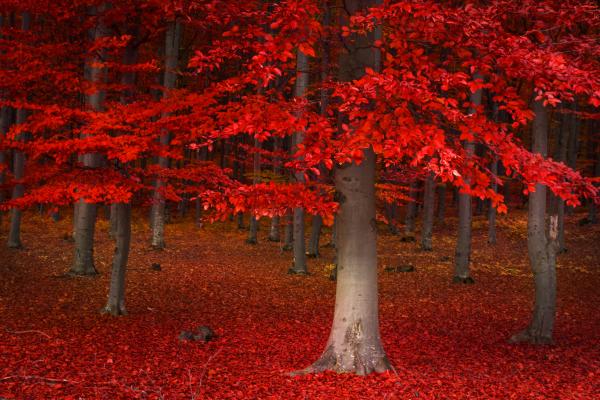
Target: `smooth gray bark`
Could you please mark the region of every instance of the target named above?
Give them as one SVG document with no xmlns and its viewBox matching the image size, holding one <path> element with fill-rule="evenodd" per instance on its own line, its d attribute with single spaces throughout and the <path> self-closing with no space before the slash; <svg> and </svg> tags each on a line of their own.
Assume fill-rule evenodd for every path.
<svg viewBox="0 0 600 400">
<path fill-rule="evenodd" d="M 114 205 L 114 209 L 118 223 L 116 235 L 115 239 L 116 245 L 113 261 L 108 299 L 107 303 L 102 312 L 116 316 L 121 315 L 126 315 L 127 313 L 125 306 L 125 278 L 128 258 L 130 249 L 131 235 L 131 204 L 118 203 Z"/>
<path fill-rule="evenodd" d="M 178 63 L 179 61 L 179 50 L 182 33 L 182 24 L 178 19 L 169 23 L 167 29 L 165 39 L 165 68 L 163 80 L 163 85 L 166 90 L 163 94 L 164 98 L 169 95 L 169 90 L 174 89 L 176 84 Z M 155 186 L 154 197 L 152 208 L 152 241 L 151 246 L 157 249 L 161 249 L 165 247 L 164 231 L 165 219 L 165 201 L 162 190 L 166 183 L 160 178 L 157 178 Z M 169 146 L 171 138 L 169 132 L 164 132 L 159 139 L 162 146 Z M 164 169 L 168 168 L 170 163 L 168 157 L 159 157 L 158 162 L 159 166 Z M 163 117 L 167 116 L 166 112 Z"/>
<path fill-rule="evenodd" d="M 466 193 L 459 192 L 458 197 L 458 213 L 459 217 L 458 228 L 458 236 L 455 254 L 454 273 L 453 282 L 469 283 L 473 283 L 470 273 L 471 244 L 472 240 L 472 199 L 470 195 Z M 480 89 L 471 95 L 471 101 L 475 107 L 482 105 L 482 90 Z M 470 141 L 465 141 L 464 146 L 467 157 L 472 157 L 475 150 L 475 144 Z M 475 73 L 473 79 L 481 79 L 481 74 Z M 469 111 L 472 114 L 477 111 L 473 109 Z M 470 184 L 470 180 L 466 180 L 466 184 Z"/>
<path fill-rule="evenodd" d="M 548 228 L 546 221 L 546 200 L 547 190 L 545 185 L 535 184 L 535 192 L 529 194 L 528 217 L 528 250 L 531 267 L 534 275 L 535 289 L 535 301 L 532 319 L 527 328 L 511 337 L 510 342 L 528 342 L 536 344 L 551 344 L 555 318 L 556 304 L 556 259 L 558 231 L 558 218 L 556 214 L 550 216 Z M 548 112 L 541 100 L 534 102 L 532 107 L 535 114 L 532 132 L 532 151 L 546 157 L 548 144 Z"/>
<path fill-rule="evenodd" d="M 432 251 L 432 238 L 435 208 L 435 190 L 436 186 L 433 173 L 429 173 L 426 178 L 425 182 L 424 193 L 423 220 L 421 234 L 421 249 L 427 251 Z"/>
<path fill-rule="evenodd" d="M 391 368 L 380 339 L 378 309 L 377 259 L 375 205 L 375 155 L 372 149 L 364 149 L 364 159 L 360 165 L 353 163 L 338 167 L 335 174 L 335 184 L 340 204 L 337 219 L 336 233 L 337 263 L 336 301 L 333 322 L 329 338 L 322 356 L 305 372 L 316 372 L 328 370 L 366 375 L 372 372 L 384 372 Z M 340 55 L 340 80 L 350 80 L 358 78 L 364 74 L 365 66 L 379 71 L 380 63 L 380 51 L 372 45 L 382 32 L 377 28 L 376 32 L 365 35 L 353 34 L 345 43 L 346 52 Z M 372 0 L 346 0 L 345 9 L 352 15 L 378 3 Z"/>
<path fill-rule="evenodd" d="M 303 208 L 298 207 L 293 210 L 293 223 L 294 227 L 293 238 L 293 262 L 289 273 L 300 274 L 308 274 L 306 259 L 305 230 L 305 214 Z M 295 90 L 294 94 L 296 98 L 304 98 L 309 82 L 309 75 L 308 70 L 309 68 L 308 57 L 298 49 L 297 54 L 296 79 Z M 304 132 L 295 132 L 293 136 L 293 152 L 294 154 L 304 139 Z M 304 172 L 295 172 L 295 181 L 299 183 L 304 183 Z"/>
<path fill-rule="evenodd" d="M 75 248 L 73 264 L 69 272 L 73 275 L 93 275 L 97 274 L 94 262 L 93 254 L 95 225 L 97 213 L 97 208 L 96 204 L 86 202 L 83 198 L 75 205 L 74 222 L 74 234 Z M 93 66 L 102 62 L 103 55 L 99 55 L 90 60 L 90 66 L 87 66 L 85 73 L 90 82 L 97 84 L 105 81 L 106 77 L 106 69 Z M 87 101 L 89 108 L 95 112 L 99 112 L 103 110 L 105 95 L 104 90 L 96 89 L 95 92 L 87 96 Z M 101 154 L 93 153 L 82 154 L 80 159 L 85 168 L 98 168 L 101 164 Z M 98 40 L 107 35 L 106 28 L 101 20 L 93 30 L 93 39 Z M 104 12 L 107 6 L 104 4 L 95 9 L 91 10 L 93 14 Z M 86 138 L 89 135 L 81 134 L 82 138 Z"/>
</svg>

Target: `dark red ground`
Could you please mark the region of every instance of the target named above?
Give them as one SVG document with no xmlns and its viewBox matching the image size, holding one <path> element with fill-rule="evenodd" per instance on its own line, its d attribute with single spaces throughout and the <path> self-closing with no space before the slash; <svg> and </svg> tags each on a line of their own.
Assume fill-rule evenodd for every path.
<svg viewBox="0 0 600 400">
<path fill-rule="evenodd" d="M 414 243 L 399 243 L 398 236 L 380 235 L 381 328 L 384 345 L 396 372 L 365 377 L 329 374 L 291 378 L 286 373 L 308 366 L 322 352 L 332 319 L 335 284 L 327 279 L 332 250 L 323 248 L 324 258 L 310 261 L 311 277 L 287 276 L 291 256 L 265 240 L 266 228 L 260 230 L 261 243 L 255 247 L 244 244 L 246 234 L 219 223 L 199 230 L 188 222 L 167 226 L 167 249 L 161 253 L 148 249 L 148 226 L 136 222 L 126 301 L 130 316 L 117 318 L 98 314 L 106 299 L 113 244 L 108 240 L 106 220 L 98 223 L 97 266 L 102 275 L 94 279 L 61 277 L 71 262 L 72 244 L 62 238 L 70 229 L 70 221 L 55 223 L 33 214 L 26 214 L 23 237 L 26 250 L 10 250 L 0 246 L 0 397 L 11 399 L 115 399 L 119 398 L 210 399 L 240 398 L 441 399 L 445 398 L 584 399 L 600 398 L 600 227 L 577 227 L 576 220 L 582 216 L 570 217 L 567 232 L 569 252 L 559 257 L 559 294 L 555 346 L 538 348 L 526 345 L 508 345 L 505 339 L 526 324 L 532 304 L 532 282 L 526 255 L 525 222 L 522 216 L 502 217 L 498 246 L 486 244 L 486 222 L 476 218 L 473 263 L 475 285 L 459 286 L 450 284 L 452 264 L 441 257 L 453 255 L 454 238 L 452 229 L 437 230 L 433 253 L 420 253 Z M 207 324 L 219 334 L 218 340 L 204 344 L 178 341 L 180 331 Z M 416 273 L 383 273 L 384 266 L 398 262 L 415 264 Z M 151 271 L 150 264 L 160 262 L 162 272 Z M 5 242 L 6 221 L 0 239 Z"/>
</svg>

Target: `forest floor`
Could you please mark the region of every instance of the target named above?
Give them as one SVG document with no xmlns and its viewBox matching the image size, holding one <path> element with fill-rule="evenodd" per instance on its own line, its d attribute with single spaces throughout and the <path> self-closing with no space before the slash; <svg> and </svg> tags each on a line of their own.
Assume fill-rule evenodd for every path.
<svg viewBox="0 0 600 400">
<path fill-rule="evenodd" d="M 107 234 L 108 221 L 99 219 L 97 227 L 96 265 L 101 275 L 95 278 L 65 278 L 74 252 L 68 238 L 70 220 L 53 221 L 30 212 L 24 216 L 23 250 L 10 250 L 0 245 L 0 399 L 224 399 L 228 398 L 291 399 L 442 399 L 446 398 L 583 399 L 600 398 L 600 226 L 577 226 L 581 214 L 567 217 L 567 253 L 560 256 L 558 270 L 558 307 L 554 346 L 508 345 L 507 338 L 527 324 L 533 302 L 533 285 L 527 257 L 525 215 L 518 213 L 499 218 L 498 245 L 486 243 L 487 225 L 483 217 L 475 217 L 473 248 L 473 285 L 451 284 L 456 220 L 450 219 L 435 231 L 433 252 L 421 252 L 416 243 L 402 243 L 383 228 L 379 240 L 381 334 L 395 372 L 364 377 L 330 374 L 290 377 L 287 373 L 306 367 L 318 358 L 326 343 L 333 312 L 335 283 L 328 279 L 333 250 L 323 246 L 321 258 L 309 260 L 310 277 L 287 275 L 291 255 L 266 239 L 268 221 L 264 220 L 257 247 L 245 244 L 246 232 L 235 229 L 231 223 L 218 223 L 198 229 L 191 220 L 168 224 L 165 251 L 153 251 L 149 246 L 149 231 L 141 213 L 137 216 L 127 279 L 127 316 L 115 318 L 98 313 L 106 301 L 113 245 Z M 207 343 L 179 341 L 179 333 L 204 324 L 214 329 L 219 338 Z M 410 273 L 388 273 L 384 267 L 399 264 L 413 264 L 417 271 Z M 3 222 L 0 238 L 5 243 L 7 224 Z M 153 271 L 152 263 L 161 263 L 162 271 Z M 321 243 L 330 241 L 327 232 Z"/>
</svg>

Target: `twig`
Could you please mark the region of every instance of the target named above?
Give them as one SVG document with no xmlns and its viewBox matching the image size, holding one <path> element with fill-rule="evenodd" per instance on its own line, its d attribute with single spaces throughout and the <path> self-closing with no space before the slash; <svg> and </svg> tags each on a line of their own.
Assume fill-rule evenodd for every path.
<svg viewBox="0 0 600 400">
<path fill-rule="evenodd" d="M 1 378 L 0 377 L 0 382 L 15 379 L 28 380 L 35 379 L 51 383 L 67 383 L 78 384 L 82 382 L 70 380 L 64 379 L 50 378 L 39 376 L 33 375 L 29 376 L 21 375 L 10 375 L 12 376 L 8 376 Z"/>
<path fill-rule="evenodd" d="M 46 337 L 46 338 L 51 339 L 51 336 L 41 331 L 37 330 L 30 330 L 16 331 L 12 331 L 8 329 L 6 329 L 7 332 L 13 334 L 18 334 L 35 333 L 39 334 Z"/>
<path fill-rule="evenodd" d="M 202 369 L 197 392 L 199 392 L 199 391 L 202 386 L 203 378 L 206 371 L 207 367 L 211 360 L 219 354 L 223 348 L 221 347 L 214 353 L 210 356 L 204 365 Z"/>
</svg>

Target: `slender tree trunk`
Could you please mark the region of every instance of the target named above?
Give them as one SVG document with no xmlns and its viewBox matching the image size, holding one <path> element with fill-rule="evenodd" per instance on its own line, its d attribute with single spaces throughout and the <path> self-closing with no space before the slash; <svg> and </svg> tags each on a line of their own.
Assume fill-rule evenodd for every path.
<svg viewBox="0 0 600 400">
<path fill-rule="evenodd" d="M 295 274 L 300 274 L 305 275 L 308 273 L 306 259 L 305 232 L 304 209 L 299 207 L 294 209 L 293 258 L 293 262 L 289 272 Z M 304 97 L 309 83 L 309 75 L 308 71 L 309 65 L 307 56 L 299 50 L 297 52 L 297 62 L 296 73 L 297 75 L 295 87 L 295 97 L 300 99 Z M 304 132 L 295 132 L 293 139 L 293 152 L 295 153 L 299 146 L 304 140 Z M 300 183 L 304 183 L 304 176 L 303 172 L 295 172 L 295 180 Z"/>
<path fill-rule="evenodd" d="M 429 173 L 426 178 L 424 192 L 423 222 L 422 225 L 421 249 L 427 251 L 432 251 L 432 236 L 434 219 L 435 209 L 435 190 L 436 186 L 433 173 Z"/>
<path fill-rule="evenodd" d="M 103 312 L 116 316 L 121 315 L 126 315 L 127 313 L 125 306 L 125 278 L 131 238 L 131 204 L 117 203 L 114 208 L 117 220 L 119 221 L 117 228 L 115 253 L 114 253 L 109 293 L 107 303 L 103 310 Z"/>
<path fill-rule="evenodd" d="M 472 199 L 470 195 L 466 193 L 458 193 L 458 212 L 459 216 L 458 237 L 455 254 L 454 277 L 452 282 L 459 283 L 474 283 L 473 279 L 470 275 L 470 266 L 472 234 Z M 475 107 L 482 105 L 482 90 L 480 89 L 471 95 L 471 101 Z M 465 151 L 468 157 L 472 157 L 475 150 L 475 143 L 468 141 L 464 143 Z M 477 72 L 473 79 L 482 78 Z M 472 114 L 476 112 L 474 109 L 469 112 Z M 465 183 L 470 184 L 470 180 Z"/>
<path fill-rule="evenodd" d="M 271 220 L 271 224 L 269 233 L 268 240 L 272 242 L 280 242 L 280 216 L 274 216 Z M 276 176 L 280 176 L 281 172 L 280 160 L 278 156 L 274 161 L 274 165 L 273 169 Z M 282 146 L 280 138 L 274 138 L 273 145 L 273 149 L 275 153 L 281 150 Z"/>
<path fill-rule="evenodd" d="M 286 222 L 284 229 L 284 244 L 281 250 L 288 251 L 293 250 L 293 238 L 294 230 L 293 217 L 293 213 L 289 212 L 285 217 Z"/>
<path fill-rule="evenodd" d="M 127 87 L 122 93 L 120 100 L 121 104 L 129 104 L 133 99 L 133 92 L 132 87 L 135 83 L 136 79 L 136 73 L 129 71 L 122 73 L 121 80 L 121 84 Z M 138 59 L 138 46 L 132 41 L 130 41 L 124 50 L 123 57 L 123 65 L 133 65 L 137 63 Z M 110 209 L 109 232 L 109 236 L 113 239 L 115 239 L 117 235 L 119 221 L 118 216 L 118 204 L 111 204 Z M 137 28 L 130 33 L 134 38 L 137 37 L 138 32 Z"/>
<path fill-rule="evenodd" d="M 257 184 L 260 182 L 261 164 L 260 155 L 261 143 L 258 139 L 254 139 L 254 143 L 256 150 L 253 156 L 253 184 Z M 246 243 L 254 245 L 258 243 L 257 235 L 259 222 L 253 212 L 250 217 L 249 235 Z"/>
<path fill-rule="evenodd" d="M 535 283 L 535 302 L 532 319 L 528 327 L 524 330 L 511 337 L 510 342 L 528 342 L 536 344 L 546 344 L 551 343 L 555 318 L 556 302 L 556 259 L 558 231 L 558 215 L 551 215 L 549 229 L 547 229 L 546 218 L 546 197 L 547 191 L 545 186 L 541 184 L 535 184 L 535 192 L 529 194 L 528 215 L 528 250 Z M 548 129 L 548 112 L 541 100 L 533 102 L 533 109 L 535 116 L 533 123 L 533 130 L 532 151 L 546 157 L 547 153 Z"/>
<path fill-rule="evenodd" d="M 312 227 L 311 234 L 308 247 L 307 256 L 313 258 L 319 257 L 320 254 L 319 249 L 319 244 L 323 221 L 321 215 L 314 215 L 312 219 Z"/>
<path fill-rule="evenodd" d="M 169 96 L 168 91 L 175 88 L 177 76 L 177 70 L 179 58 L 179 50 L 182 33 L 182 24 L 178 19 L 168 24 L 165 41 L 165 68 L 163 85 L 165 89 L 164 96 Z M 164 233 L 165 217 L 165 199 L 162 190 L 166 183 L 160 178 L 157 178 L 152 209 L 152 248 L 161 249 L 165 247 Z M 171 138 L 169 132 L 164 132 L 160 138 L 160 144 L 165 147 L 169 146 Z M 159 157 L 158 162 L 159 166 L 163 169 L 169 168 L 169 159 L 166 157 Z M 167 116 L 166 112 L 163 117 Z"/>
<path fill-rule="evenodd" d="M 418 191 L 417 193 L 418 186 L 416 181 L 412 181 L 410 185 L 409 196 L 411 199 L 408 203 L 406 207 L 404 235 L 405 238 L 408 239 L 412 238 L 411 241 L 414 241 L 415 223 L 417 212 L 417 203 Z"/>
<path fill-rule="evenodd" d="M 386 202 L 385 207 L 386 217 L 389 223 L 387 224 L 390 234 L 395 235 L 399 234 L 397 223 L 398 215 L 398 206 L 397 202 L 392 202 L 390 203 Z"/>
<path fill-rule="evenodd" d="M 21 248 L 22 246 L 20 234 L 21 232 L 21 221 L 22 211 L 18 208 L 11 208 L 11 220 L 7 244 L 9 248 Z M 25 168 L 25 154 L 21 151 L 15 151 L 13 155 L 13 173 L 16 180 L 20 181 L 24 178 Z M 24 186 L 21 181 L 14 186 L 12 196 L 13 201 L 24 196 Z M 21 31 L 30 31 L 31 15 L 26 12 L 22 14 L 22 18 Z M 21 124 L 25 123 L 27 118 L 27 110 L 18 108 L 16 116 L 16 123 Z M 22 134 L 17 140 L 24 141 L 28 140 L 27 134 Z"/>
<path fill-rule="evenodd" d="M 97 274 L 94 262 L 93 252 L 94 242 L 95 225 L 97 213 L 97 204 L 89 203 L 82 198 L 75 206 L 74 221 L 74 238 L 75 244 L 74 261 L 69 273 L 73 275 L 93 275 Z M 87 66 L 87 74 L 90 82 L 97 84 L 106 80 L 106 72 L 104 68 L 100 68 L 94 65 L 102 62 L 102 56 L 89 60 L 91 65 Z M 99 112 L 103 110 L 105 97 L 105 91 L 96 88 L 95 92 L 87 96 L 87 102 L 89 107 L 95 112 Z M 94 153 L 88 153 L 81 156 L 81 161 L 85 168 L 98 168 L 101 164 L 101 158 L 100 154 Z M 94 29 L 93 39 L 98 40 L 107 35 L 106 28 L 101 21 Z M 104 4 L 93 10 L 92 13 L 100 13 L 104 12 L 107 6 Z M 82 133 L 82 139 L 88 136 Z"/>
<path fill-rule="evenodd" d="M 443 184 L 439 185 L 437 189 L 438 193 L 438 198 L 437 217 L 438 221 L 440 224 L 444 224 L 445 219 L 446 205 L 446 183 L 441 183 Z"/>
<path fill-rule="evenodd" d="M 335 175 L 335 184 L 340 202 L 340 208 L 337 215 L 337 237 L 336 242 L 338 262 L 335 309 L 331 332 L 323 354 L 306 372 L 333 370 L 339 372 L 348 372 L 363 375 L 373 372 L 384 372 L 391 368 L 382 346 L 379 330 L 378 301 L 376 228 L 375 211 L 375 155 L 372 149 L 366 149 L 364 153 L 365 157 L 361 164 L 346 164 L 338 168 Z M 379 71 L 380 61 L 380 52 L 372 43 L 382 34 L 378 28 L 376 32 L 365 35 L 353 34 L 345 44 L 348 53 L 342 53 L 340 60 L 340 80 L 350 80 L 358 78 L 364 73 L 364 68 L 369 67 Z M 350 15 L 376 4 L 375 0 L 347 0 L 344 5 Z"/>
<path fill-rule="evenodd" d="M 495 207 L 490 203 L 488 214 L 488 243 L 493 244 L 497 243 L 496 227 L 496 223 L 497 211 Z M 498 159 L 494 158 L 491 165 L 491 171 L 494 177 L 498 177 Z M 498 186 L 497 182 L 492 182 L 492 188 L 496 193 L 498 190 Z"/>
</svg>

